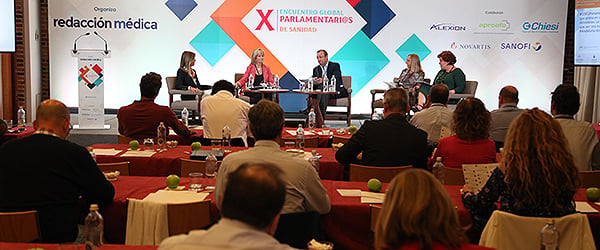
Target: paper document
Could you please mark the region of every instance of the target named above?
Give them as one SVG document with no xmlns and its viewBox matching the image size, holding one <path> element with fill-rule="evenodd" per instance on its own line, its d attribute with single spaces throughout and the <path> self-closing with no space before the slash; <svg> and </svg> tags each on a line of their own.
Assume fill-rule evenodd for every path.
<svg viewBox="0 0 600 250">
<path fill-rule="evenodd" d="M 490 164 L 464 164 L 462 165 L 465 182 L 468 188 L 472 189 L 476 195 L 481 189 L 482 189 L 491 175 L 493 171 L 500 164 L 496 163 L 492 163 Z"/>
<path fill-rule="evenodd" d="M 343 197 L 361 197 L 361 190 L 359 189 L 337 189 L 337 192 Z"/>
<path fill-rule="evenodd" d="M 205 200 L 209 193 L 205 192 L 199 192 L 201 193 L 186 191 L 172 191 L 160 190 L 155 193 L 151 193 L 144 198 L 143 201 L 149 201 L 161 203 L 167 203 L 171 204 L 184 203 L 197 202 Z"/>
<path fill-rule="evenodd" d="M 584 201 L 576 201 L 576 211 L 577 211 L 581 213 L 599 213 L 599 211 L 595 209 L 586 202 Z"/>
<path fill-rule="evenodd" d="M 118 150 L 113 148 L 109 149 L 102 149 L 94 148 L 93 151 L 97 156 L 114 156 L 122 152 L 122 150 Z"/>
<path fill-rule="evenodd" d="M 385 193 L 378 193 L 363 191 L 361 191 L 361 203 L 372 204 L 379 204 L 383 203 L 383 198 L 384 200 Z"/>
<path fill-rule="evenodd" d="M 399 86 L 396 84 L 397 83 L 386 81 L 384 81 L 385 84 L 390 88 L 395 88 Z"/>
<path fill-rule="evenodd" d="M 122 157 L 150 157 L 156 153 L 155 151 L 138 151 L 130 150 L 119 156 Z"/>
<path fill-rule="evenodd" d="M 296 136 L 296 130 L 286 130 L 286 132 L 292 135 L 292 136 Z M 305 136 L 312 135 L 316 135 L 313 132 L 305 130 Z"/>
</svg>

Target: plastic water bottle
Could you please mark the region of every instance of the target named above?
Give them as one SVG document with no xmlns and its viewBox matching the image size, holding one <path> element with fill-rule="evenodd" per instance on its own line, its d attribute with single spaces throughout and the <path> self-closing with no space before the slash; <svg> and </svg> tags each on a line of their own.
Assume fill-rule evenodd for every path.
<svg viewBox="0 0 600 250">
<path fill-rule="evenodd" d="M 322 84 L 323 91 L 328 91 L 329 85 L 329 80 L 327 76 L 325 74 L 325 78 L 324 76 Z"/>
<path fill-rule="evenodd" d="M 329 85 L 328 87 L 328 91 L 331 92 L 336 91 L 336 81 L 337 83 L 335 76 L 336 75 L 333 75 Z"/>
<path fill-rule="evenodd" d="M 305 137 L 305 132 L 302 126 L 302 124 L 299 124 L 296 133 L 296 147 L 300 149 L 304 149 Z"/>
<path fill-rule="evenodd" d="M 167 130 L 163 122 L 160 122 L 159 126 L 157 128 L 157 141 L 158 151 L 162 151 L 167 149 L 166 148 Z"/>
<path fill-rule="evenodd" d="M 559 234 L 556 227 L 554 219 L 547 219 L 546 224 L 542 229 L 540 233 L 540 237 L 541 241 L 540 246 L 540 250 L 558 250 L 559 248 Z"/>
<path fill-rule="evenodd" d="M 205 167 L 205 175 L 207 179 L 215 179 L 217 173 L 217 169 L 218 165 L 216 156 L 211 152 L 209 152 L 206 158 Z M 206 189 L 210 189 L 214 190 L 215 188 L 214 182 L 212 183 L 206 183 Z"/>
<path fill-rule="evenodd" d="M 249 89 L 253 87 L 254 85 L 254 76 L 252 73 L 249 77 L 248 81 L 246 85 L 246 88 Z"/>
<path fill-rule="evenodd" d="M 185 106 L 181 114 L 182 116 L 182 120 L 185 126 L 187 127 L 189 125 L 188 122 L 189 116 L 189 112 L 187 108 Z"/>
<path fill-rule="evenodd" d="M 91 156 L 95 162 L 97 162 L 96 155 L 94 152 L 94 148 L 92 147 L 88 147 L 88 150 Z"/>
<path fill-rule="evenodd" d="M 26 120 L 26 113 L 23 107 L 24 106 L 20 106 L 17 112 L 18 122 L 18 126 L 23 127 L 25 126 Z"/>
<path fill-rule="evenodd" d="M 319 158 L 316 150 L 312 150 L 312 153 L 310 159 L 309 157 L 309 161 L 314 168 L 315 168 L 318 173 L 320 168 L 319 163 Z"/>
<path fill-rule="evenodd" d="M 311 108 L 309 113 L 308 116 L 308 126 L 311 130 L 315 128 L 316 119 L 316 115 L 314 111 L 314 108 Z"/>
<path fill-rule="evenodd" d="M 231 146 L 231 128 L 226 124 L 222 129 L 222 147 L 225 149 L 229 149 L 227 148 Z"/>
<path fill-rule="evenodd" d="M 441 183 L 444 184 L 445 172 L 445 166 L 442 161 L 442 157 L 437 157 L 436 160 L 435 164 L 433 165 L 432 172 L 437 179 L 440 180 Z"/>
<path fill-rule="evenodd" d="M 279 82 L 279 78 L 277 74 L 274 76 L 274 87 L 277 89 L 281 88 L 280 87 Z"/>
<path fill-rule="evenodd" d="M 85 250 L 97 249 L 103 245 L 103 220 L 102 216 L 98 213 L 98 204 L 90 204 L 90 210 L 89 214 L 85 218 Z"/>
<path fill-rule="evenodd" d="M 309 78 L 307 89 L 307 91 L 313 91 L 314 81 L 312 78 L 310 80 Z"/>
</svg>

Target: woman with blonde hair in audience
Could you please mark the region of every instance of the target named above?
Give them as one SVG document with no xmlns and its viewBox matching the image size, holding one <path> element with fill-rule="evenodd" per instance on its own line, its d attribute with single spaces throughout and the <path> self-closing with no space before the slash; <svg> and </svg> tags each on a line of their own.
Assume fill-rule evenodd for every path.
<svg viewBox="0 0 600 250">
<path fill-rule="evenodd" d="M 401 249 L 406 250 L 413 249 L 417 250 L 442 249 L 491 249 L 468 244 L 468 239 L 460 224 L 455 205 L 442 185 L 431 173 L 420 169 L 410 169 L 399 174 L 391 181 L 385 196 L 382 208 L 378 216 L 375 232 L 375 249 Z"/>
<path fill-rule="evenodd" d="M 559 123 L 544 111 L 535 108 L 530 110 L 526 110 L 511 123 L 504 146 L 503 155 L 499 168 L 495 168 L 481 192 L 475 194 L 465 186 L 461 191 L 463 204 L 471 213 L 473 221 L 473 228 L 477 233 L 481 233 L 493 211 L 497 209 L 496 202 L 500 201 L 500 210 L 522 216 L 545 217 L 561 217 L 576 212 L 573 197 L 579 186 L 578 172 L 561 127 Z"/>
<path fill-rule="evenodd" d="M 496 162 L 496 156 L 495 143 L 487 137 L 489 137 L 491 114 L 480 99 L 470 97 L 458 103 L 457 107 L 453 114 L 452 124 L 451 126 L 455 135 L 441 139 L 438 145 L 434 156 L 434 160 L 438 157 L 442 157 L 442 162 L 449 168 L 462 168 L 462 164 L 479 164 L 492 163 Z M 429 166 L 433 165 L 432 161 Z"/>
</svg>

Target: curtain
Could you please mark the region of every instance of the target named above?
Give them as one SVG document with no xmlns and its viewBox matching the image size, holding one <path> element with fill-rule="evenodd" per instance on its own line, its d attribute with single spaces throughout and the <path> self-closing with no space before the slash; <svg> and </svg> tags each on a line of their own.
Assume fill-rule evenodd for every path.
<svg viewBox="0 0 600 250">
<path fill-rule="evenodd" d="M 574 72 L 574 84 L 577 88 L 580 94 L 580 101 L 581 105 L 578 113 L 576 114 L 575 119 L 579 120 L 583 120 L 594 123 L 598 123 L 600 116 L 600 67 L 575 67 Z"/>
</svg>

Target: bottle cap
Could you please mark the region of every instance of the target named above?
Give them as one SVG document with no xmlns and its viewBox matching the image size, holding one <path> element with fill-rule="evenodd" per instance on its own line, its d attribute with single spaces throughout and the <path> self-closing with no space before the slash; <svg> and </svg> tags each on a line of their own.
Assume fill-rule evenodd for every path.
<svg viewBox="0 0 600 250">
<path fill-rule="evenodd" d="M 89 147 L 87 148 L 89 152 L 93 152 L 94 150 L 94 148 L 93 147 Z"/>
<path fill-rule="evenodd" d="M 315 155 L 317 154 L 317 150 L 312 150 L 312 154 Z"/>
<path fill-rule="evenodd" d="M 436 161 L 440 161 L 441 162 L 442 161 L 442 157 L 436 157 Z"/>
<path fill-rule="evenodd" d="M 98 205 L 96 204 L 91 204 L 90 207 L 90 211 L 97 211 L 98 209 Z"/>
</svg>

